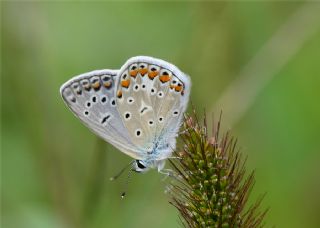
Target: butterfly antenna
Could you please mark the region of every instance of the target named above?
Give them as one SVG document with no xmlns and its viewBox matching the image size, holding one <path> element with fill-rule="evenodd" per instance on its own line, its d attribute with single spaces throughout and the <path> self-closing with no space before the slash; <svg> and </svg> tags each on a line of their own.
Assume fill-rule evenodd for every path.
<svg viewBox="0 0 320 228">
<path fill-rule="evenodd" d="M 131 175 L 134 170 L 135 169 L 131 168 L 128 173 L 127 178 L 125 184 L 124 190 L 121 195 L 122 200 L 125 196 L 127 191 L 128 186 L 131 176 Z"/>
<path fill-rule="evenodd" d="M 123 168 L 122 168 L 118 174 L 110 178 L 110 181 L 114 181 L 115 180 L 122 175 L 125 170 L 130 166 L 132 166 L 135 161 L 134 159 L 132 162 L 131 162 Z"/>
</svg>

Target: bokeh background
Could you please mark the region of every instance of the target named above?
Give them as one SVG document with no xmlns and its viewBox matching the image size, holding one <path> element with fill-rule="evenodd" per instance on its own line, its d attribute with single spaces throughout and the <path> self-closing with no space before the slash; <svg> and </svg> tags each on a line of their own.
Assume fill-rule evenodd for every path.
<svg viewBox="0 0 320 228">
<path fill-rule="evenodd" d="M 2 1 L 1 6 L 1 94 L 2 105 L 1 146 L 1 224 L 6 227 L 179 227 L 178 213 L 168 202 L 168 196 L 163 192 L 167 183 L 160 180 L 164 177 L 154 171 L 141 175 L 134 175 L 129 186 L 128 197 L 124 200 L 120 199 L 124 181 L 110 182 L 109 177 L 113 175 L 131 160 L 95 136 L 74 117 L 64 104 L 59 93 L 59 86 L 72 76 L 95 69 L 118 68 L 130 57 L 138 55 L 148 55 L 164 59 L 173 63 L 191 76 L 193 83 L 191 99 L 200 114 L 205 107 L 207 113 L 223 111 L 223 130 L 230 129 L 239 140 L 243 153 L 248 156 L 247 169 L 256 171 L 256 183 L 252 193 L 251 201 L 263 193 L 268 192 L 262 207 L 271 207 L 266 219 L 267 227 L 320 227 L 320 221 L 320 156 L 319 152 L 320 106 L 320 2 L 227 2 L 160 2 L 156 3 L 140 2 L 77 2 L 70 1 L 48 2 L 36 2 Z"/>
</svg>

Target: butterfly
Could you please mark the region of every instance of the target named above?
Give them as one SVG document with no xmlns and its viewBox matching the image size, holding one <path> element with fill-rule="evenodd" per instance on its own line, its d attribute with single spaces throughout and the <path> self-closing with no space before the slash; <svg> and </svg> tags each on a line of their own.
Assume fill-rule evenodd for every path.
<svg viewBox="0 0 320 228">
<path fill-rule="evenodd" d="M 190 78 L 175 66 L 163 60 L 145 56 L 131 57 L 119 70 L 97 70 L 82 74 L 74 77 L 62 85 L 60 89 L 61 96 L 66 104 L 70 109 L 89 129 L 122 152 L 130 156 L 135 159 L 133 163 L 133 170 L 137 172 L 145 172 L 151 168 L 155 168 L 160 172 L 164 168 L 165 160 L 171 156 L 176 147 L 176 138 L 181 125 L 183 116 L 188 104 L 191 85 Z"/>
</svg>

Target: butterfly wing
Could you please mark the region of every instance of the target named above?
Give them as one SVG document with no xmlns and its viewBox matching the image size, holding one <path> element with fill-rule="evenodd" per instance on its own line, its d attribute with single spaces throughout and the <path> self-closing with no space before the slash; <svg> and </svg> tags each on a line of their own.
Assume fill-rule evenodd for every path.
<svg viewBox="0 0 320 228">
<path fill-rule="evenodd" d="M 119 115 L 116 105 L 114 94 L 118 71 L 112 70 L 99 70 L 90 72 L 77 76 L 76 76 L 61 86 L 60 91 L 64 101 L 74 114 L 90 129 L 96 134 L 123 152 L 136 159 L 142 159 L 139 155 L 130 139 L 129 134 Z"/>
<path fill-rule="evenodd" d="M 117 108 L 121 116 L 125 127 L 130 130 L 128 132 L 131 140 L 143 155 L 140 156 L 148 157 L 153 156 L 154 161 L 167 158 L 175 147 L 177 132 L 180 127 L 182 118 L 188 102 L 191 84 L 189 77 L 183 73 L 175 66 L 162 60 L 149 57 L 139 56 L 129 59 L 119 71 L 119 77 L 116 87 L 116 98 Z M 172 148 L 161 152 L 161 148 L 163 148 L 164 144 Z"/>
</svg>

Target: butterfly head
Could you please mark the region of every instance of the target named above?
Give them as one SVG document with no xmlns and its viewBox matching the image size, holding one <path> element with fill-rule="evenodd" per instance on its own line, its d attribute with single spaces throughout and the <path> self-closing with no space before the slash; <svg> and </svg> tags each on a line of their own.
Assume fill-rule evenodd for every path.
<svg viewBox="0 0 320 228">
<path fill-rule="evenodd" d="M 161 159 L 163 160 L 135 160 L 134 165 L 133 163 L 133 168 L 132 170 L 139 173 L 144 173 L 148 171 L 149 169 L 156 168 L 159 172 L 164 168 L 165 164 L 165 159 Z"/>
<path fill-rule="evenodd" d="M 150 164 L 148 164 L 148 162 L 141 160 L 135 160 L 135 161 L 133 165 L 133 169 L 134 171 L 139 173 L 143 173 L 147 172 L 150 168 Z"/>
</svg>

